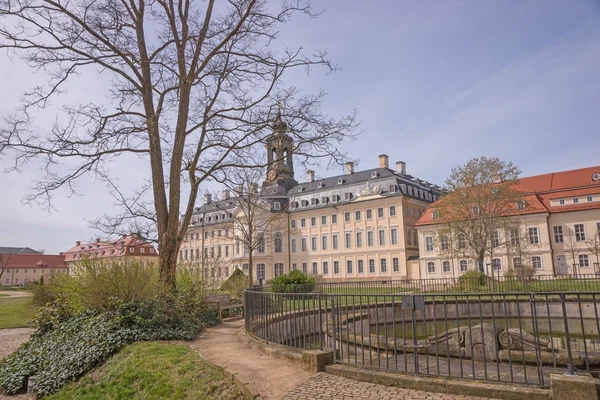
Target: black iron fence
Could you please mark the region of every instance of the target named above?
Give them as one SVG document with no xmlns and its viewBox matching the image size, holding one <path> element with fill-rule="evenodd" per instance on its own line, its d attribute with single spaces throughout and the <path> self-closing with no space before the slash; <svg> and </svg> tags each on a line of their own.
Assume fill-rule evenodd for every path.
<svg viewBox="0 0 600 400">
<path fill-rule="evenodd" d="M 372 368 L 415 374 L 548 386 L 550 373 L 575 373 L 579 371 L 589 372 L 596 376 L 600 373 L 600 326 L 598 301 L 600 292 L 526 293 L 447 294 L 315 293 L 278 293 L 266 290 L 249 290 L 245 292 L 246 310 L 246 328 L 249 333 L 268 342 L 300 349 L 333 349 L 336 361 Z"/>
<path fill-rule="evenodd" d="M 600 275 L 590 274 L 576 274 L 578 275 L 550 276 L 505 276 L 492 278 L 488 276 L 429 279 L 401 280 L 362 281 L 346 282 L 321 282 L 302 285 L 291 285 L 273 286 L 267 289 L 276 292 L 299 293 L 348 294 L 386 294 L 453 293 L 498 293 L 521 292 L 600 292 Z"/>
</svg>

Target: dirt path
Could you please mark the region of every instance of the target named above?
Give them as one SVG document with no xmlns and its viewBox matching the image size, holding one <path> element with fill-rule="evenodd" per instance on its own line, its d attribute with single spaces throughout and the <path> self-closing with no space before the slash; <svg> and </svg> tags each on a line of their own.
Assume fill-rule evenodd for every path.
<svg viewBox="0 0 600 400">
<path fill-rule="evenodd" d="M 188 344 L 205 358 L 252 382 L 265 400 L 279 400 L 290 391 L 299 385 L 309 380 L 312 375 L 306 371 L 299 365 L 288 360 L 264 355 L 258 351 L 251 349 L 240 342 L 235 334 L 243 324 L 243 317 L 224 321 L 215 327 L 206 329 L 192 342 Z"/>
<path fill-rule="evenodd" d="M 23 292 L 17 291 L 2 291 L 1 294 L 0 299 L 7 299 L 17 297 L 27 297 L 32 296 L 34 295 L 30 292 L 24 291 Z"/>
</svg>

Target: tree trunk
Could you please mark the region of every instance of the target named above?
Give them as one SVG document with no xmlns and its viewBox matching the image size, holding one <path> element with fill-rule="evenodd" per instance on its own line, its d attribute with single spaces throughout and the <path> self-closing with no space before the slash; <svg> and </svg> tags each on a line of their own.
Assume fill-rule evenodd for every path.
<svg viewBox="0 0 600 400">
<path fill-rule="evenodd" d="M 479 272 L 485 274 L 485 256 L 479 256 L 478 262 L 479 264 Z"/>
<path fill-rule="evenodd" d="M 248 262 L 249 260 L 248 279 L 249 283 L 248 287 L 251 288 L 253 284 L 253 251 L 251 250 L 249 250 L 249 255 Z"/>
<path fill-rule="evenodd" d="M 159 242 L 159 246 L 160 250 L 159 255 L 159 271 L 160 281 L 163 286 L 170 291 L 175 291 L 176 287 L 176 278 L 175 280 L 176 273 L 177 255 L 180 247 L 177 244 L 177 240 L 169 239 L 169 235 L 163 235 Z"/>
</svg>

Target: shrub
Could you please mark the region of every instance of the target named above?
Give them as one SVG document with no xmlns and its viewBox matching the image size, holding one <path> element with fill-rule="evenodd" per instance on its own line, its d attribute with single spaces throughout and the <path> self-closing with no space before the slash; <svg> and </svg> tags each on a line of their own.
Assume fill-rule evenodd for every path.
<svg viewBox="0 0 600 400">
<path fill-rule="evenodd" d="M 110 299 L 117 298 L 126 303 L 149 300 L 167 293 L 162 290 L 159 281 L 159 274 L 157 266 L 153 264 L 145 264 L 136 260 L 131 260 L 116 262 L 106 262 L 100 259 L 84 259 L 78 265 L 73 275 L 62 274 L 56 274 L 43 285 L 35 285 L 33 303 L 40 306 L 54 301 L 60 300 L 70 305 L 73 309 L 81 311 L 90 309 L 95 310 L 102 310 L 108 308 Z"/>
<path fill-rule="evenodd" d="M 473 270 L 469 270 L 460 276 L 457 289 L 461 292 L 465 293 L 470 292 L 477 292 L 481 291 L 487 287 L 487 276 L 481 272 Z"/>
<path fill-rule="evenodd" d="M 294 270 L 286 274 L 274 278 L 271 282 L 271 287 L 274 292 L 285 293 L 310 293 L 314 291 L 315 285 L 315 279 L 302 273 L 300 270 Z"/>
<path fill-rule="evenodd" d="M 248 277 L 238 268 L 236 268 L 229 278 L 222 284 L 221 289 L 223 291 L 229 292 L 232 295 L 241 298 L 245 289 L 248 287 Z"/>
<path fill-rule="evenodd" d="M 35 323 L 38 329 L 28 342 L 19 347 L 16 351 L 0 362 L 0 387 L 8 394 L 15 394 L 25 389 L 27 378 L 32 375 L 37 375 L 36 392 L 38 396 L 45 396 L 55 392 L 68 382 L 76 379 L 101 363 L 125 345 L 133 342 L 145 340 L 191 339 L 204 327 L 214 325 L 217 321 L 216 311 L 206 309 L 203 302 L 188 292 L 180 292 L 172 296 L 145 301 L 127 303 L 111 298 L 105 310 L 74 311 L 61 302 L 42 308 L 36 318 Z"/>
</svg>

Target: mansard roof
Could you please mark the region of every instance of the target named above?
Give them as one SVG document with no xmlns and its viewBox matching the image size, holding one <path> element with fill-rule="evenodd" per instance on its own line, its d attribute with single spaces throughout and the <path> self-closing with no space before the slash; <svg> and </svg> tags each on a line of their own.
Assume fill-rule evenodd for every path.
<svg viewBox="0 0 600 400">
<path fill-rule="evenodd" d="M 35 250 L 28 247 L 0 247 L 0 254 L 43 254 L 40 252 Z"/>
</svg>

